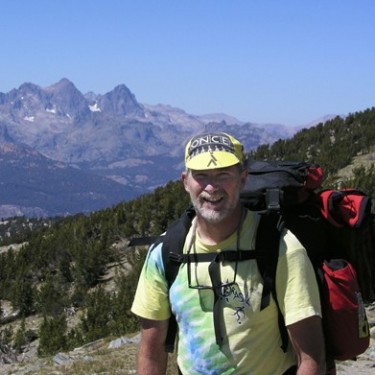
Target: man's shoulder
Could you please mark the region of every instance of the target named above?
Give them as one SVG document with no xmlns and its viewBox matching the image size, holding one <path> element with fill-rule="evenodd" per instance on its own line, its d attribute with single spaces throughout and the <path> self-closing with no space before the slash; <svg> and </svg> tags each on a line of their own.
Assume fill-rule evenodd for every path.
<svg viewBox="0 0 375 375">
<path fill-rule="evenodd" d="M 162 264 L 163 263 L 162 256 L 162 252 L 163 244 L 164 234 L 160 236 L 149 246 L 147 257 L 146 261 L 150 262 L 150 261 L 155 264 L 161 263 Z"/>
<path fill-rule="evenodd" d="M 149 251 L 154 251 L 156 249 L 161 249 L 164 241 L 166 232 L 163 233 L 154 239 L 152 243 L 150 244 Z"/>
</svg>

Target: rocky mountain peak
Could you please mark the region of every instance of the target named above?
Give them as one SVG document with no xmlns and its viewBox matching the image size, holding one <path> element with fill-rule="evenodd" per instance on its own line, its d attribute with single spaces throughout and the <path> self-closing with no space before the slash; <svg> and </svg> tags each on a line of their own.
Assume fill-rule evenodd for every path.
<svg viewBox="0 0 375 375">
<path fill-rule="evenodd" d="M 34 84 L 30 83 L 24 83 L 17 89 L 13 89 L 8 93 L 2 95 L 2 99 L 0 102 L 0 114 L 7 113 L 11 114 L 14 118 L 23 118 L 21 119 L 30 118 L 36 112 L 43 108 L 44 104 L 47 100 L 46 96 L 42 89 L 38 86 Z"/>
<path fill-rule="evenodd" d="M 51 92 L 62 92 L 71 93 L 76 91 L 80 92 L 79 91 L 76 87 L 73 82 L 66 78 L 63 78 L 56 83 L 55 83 L 45 88 L 46 91 Z"/>
<path fill-rule="evenodd" d="M 41 95 L 42 89 L 37 85 L 32 83 L 26 82 L 28 83 L 23 83 L 16 92 L 18 92 L 19 95 L 30 94 Z"/>
<path fill-rule="evenodd" d="M 144 117 L 144 110 L 143 106 L 138 103 L 135 96 L 129 89 L 126 85 L 122 84 L 117 86 L 111 91 L 100 97 L 98 101 L 98 105 L 102 112 L 109 112 L 116 115 L 135 116 L 139 116 Z"/>
<path fill-rule="evenodd" d="M 49 95 L 49 101 L 52 107 L 49 110 L 65 116 L 79 120 L 88 116 L 89 116 L 90 112 L 87 101 L 83 95 L 76 87 L 72 82 L 65 78 L 63 78 L 57 83 L 53 85 L 46 88 L 45 90 Z"/>
</svg>

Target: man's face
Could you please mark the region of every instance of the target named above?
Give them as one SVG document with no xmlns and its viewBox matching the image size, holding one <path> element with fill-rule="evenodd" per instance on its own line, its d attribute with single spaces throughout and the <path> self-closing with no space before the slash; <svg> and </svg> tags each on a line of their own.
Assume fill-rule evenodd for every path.
<svg viewBox="0 0 375 375">
<path fill-rule="evenodd" d="M 233 214 L 238 205 L 240 192 L 244 185 L 246 180 L 247 174 L 246 170 L 242 171 L 237 165 L 232 167 L 206 170 L 191 170 L 182 174 L 182 179 L 185 189 L 190 195 L 191 201 L 198 215 L 210 223 L 219 223 L 228 218 Z"/>
</svg>

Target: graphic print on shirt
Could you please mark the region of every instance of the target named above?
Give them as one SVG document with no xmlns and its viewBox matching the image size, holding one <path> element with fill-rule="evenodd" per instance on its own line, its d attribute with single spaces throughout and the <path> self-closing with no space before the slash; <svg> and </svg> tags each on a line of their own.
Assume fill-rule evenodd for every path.
<svg viewBox="0 0 375 375">
<path fill-rule="evenodd" d="M 242 272 L 243 265 L 239 266 L 238 273 L 235 284 L 233 278 L 233 266 L 222 267 L 221 272 L 225 278 L 219 291 L 220 305 L 224 312 L 225 309 L 225 320 L 227 324 L 240 326 L 255 312 L 259 311 L 262 292 L 262 285 L 256 272 L 253 277 L 249 277 L 244 280 L 242 277 L 243 272 L 248 272 L 250 265 L 246 265 L 247 270 Z M 211 287 L 211 282 L 208 276 L 207 266 L 207 262 L 197 266 L 200 275 L 207 275 L 206 277 L 195 278 L 195 269 L 193 270 L 192 283 L 193 288 L 185 288 L 188 284 L 186 265 L 182 265 L 178 276 L 170 291 L 170 298 L 173 310 L 177 317 L 181 317 L 189 312 L 201 310 L 212 313 L 214 304 L 214 293 L 212 289 L 193 289 L 197 285 Z"/>
<path fill-rule="evenodd" d="M 249 312 L 255 312 L 259 305 L 259 300 L 262 294 L 260 288 L 252 286 L 249 291 L 244 290 L 242 291 L 237 283 L 228 285 L 229 281 L 228 279 L 227 283 L 223 283 L 221 298 L 223 308 L 226 307 L 232 310 L 232 314 L 235 319 L 236 323 L 239 325 L 243 324 L 244 320 L 249 316 Z"/>
</svg>

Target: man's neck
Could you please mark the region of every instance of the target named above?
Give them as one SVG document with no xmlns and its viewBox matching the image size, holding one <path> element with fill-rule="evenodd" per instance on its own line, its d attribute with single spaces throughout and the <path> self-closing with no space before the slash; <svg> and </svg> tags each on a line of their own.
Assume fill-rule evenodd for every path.
<svg viewBox="0 0 375 375">
<path fill-rule="evenodd" d="M 208 245 L 214 245 L 219 243 L 226 239 L 235 232 L 238 228 L 242 219 L 242 207 L 238 206 L 231 216 L 225 219 L 219 223 L 212 223 L 208 222 L 201 217 L 197 217 L 197 227 L 196 229 L 202 242 Z"/>
</svg>

